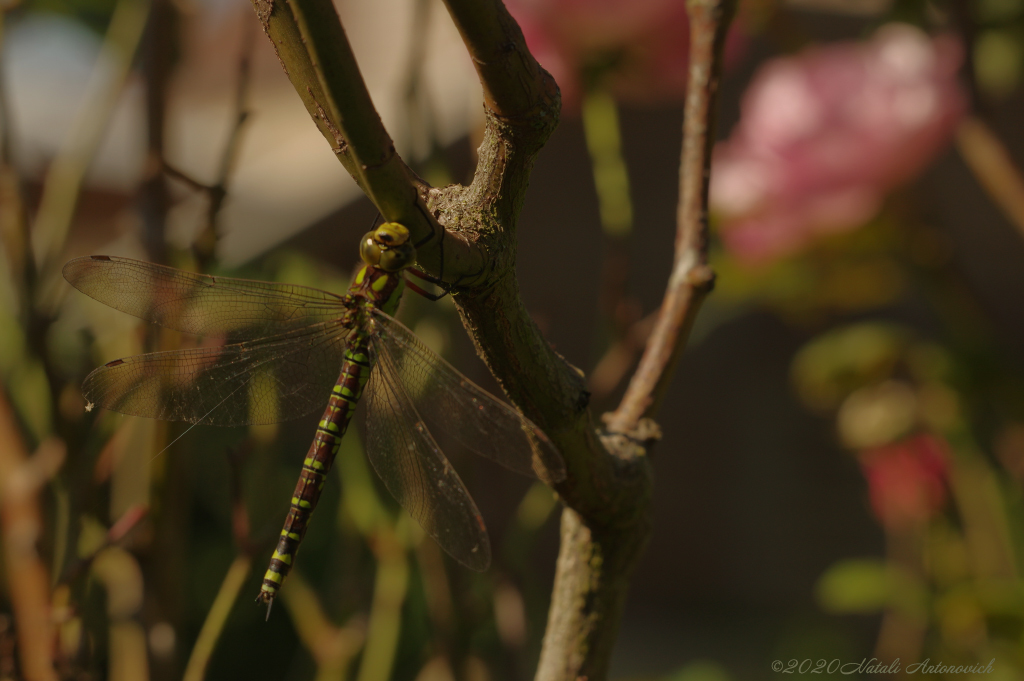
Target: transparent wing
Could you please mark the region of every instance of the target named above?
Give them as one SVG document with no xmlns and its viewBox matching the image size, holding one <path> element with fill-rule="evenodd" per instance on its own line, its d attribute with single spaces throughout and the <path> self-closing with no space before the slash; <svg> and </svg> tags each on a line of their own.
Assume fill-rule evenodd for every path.
<svg viewBox="0 0 1024 681">
<path fill-rule="evenodd" d="M 513 471 L 551 483 L 564 480 L 566 473 L 563 459 L 546 435 L 526 417 L 482 389 L 428 348 L 406 326 L 379 310 L 374 309 L 371 343 L 377 355 L 391 360 L 380 364 L 378 371 L 383 374 L 386 382 L 401 385 L 420 416 L 438 431 L 443 431 L 468 449 Z"/>
<path fill-rule="evenodd" d="M 490 565 L 490 544 L 482 518 L 474 502 L 457 474 L 439 448 L 402 387 L 385 379 L 394 371 L 380 371 L 394 359 L 386 355 L 376 357 L 365 399 L 367 403 L 367 457 L 389 491 L 420 525 L 453 558 L 473 570 L 482 571 Z"/>
<path fill-rule="evenodd" d="M 197 274 L 146 262 L 112 256 L 88 256 L 69 261 L 62 271 L 67 281 L 87 295 L 113 308 L 171 329 L 197 335 L 223 335 L 235 340 L 247 340 L 276 334 L 341 317 L 346 310 L 343 298 L 332 293 L 308 287 Z"/>
<path fill-rule="evenodd" d="M 350 330 L 336 320 L 313 325 L 300 330 L 247 342 L 139 355 L 110 362 L 89 374 L 83 385 L 84 396 L 89 402 L 120 413 L 164 420 L 227 426 L 274 423 L 295 418 L 323 408 L 338 378 L 344 349 Z"/>
</svg>

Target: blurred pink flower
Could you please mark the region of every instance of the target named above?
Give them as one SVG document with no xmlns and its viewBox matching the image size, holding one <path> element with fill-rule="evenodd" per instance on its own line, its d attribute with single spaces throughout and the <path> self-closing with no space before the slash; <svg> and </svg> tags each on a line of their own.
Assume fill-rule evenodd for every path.
<svg viewBox="0 0 1024 681">
<path fill-rule="evenodd" d="M 653 101 L 682 98 L 687 80 L 689 29 L 684 0 L 508 0 L 507 6 L 521 27 L 531 51 L 538 60 L 554 77 L 562 92 L 563 106 L 568 111 L 576 111 L 585 86 L 585 80 L 596 75 L 603 78 L 615 96 L 638 101 Z M 732 58 L 738 53 L 741 41 L 733 30 L 726 50 Z"/>
<path fill-rule="evenodd" d="M 811 49 L 798 56 L 773 60 L 759 70 L 743 99 L 741 120 L 728 141 L 719 144 L 715 151 L 711 187 L 711 207 L 721 217 L 722 237 L 730 252 L 750 264 L 761 263 L 799 250 L 819 235 L 852 230 L 872 218 L 879 209 L 886 192 L 917 174 L 945 144 L 967 103 L 956 77 L 963 55 L 958 41 L 945 35 L 933 39 L 910 25 L 892 24 L 881 27 L 868 43 L 839 43 Z"/>
<path fill-rule="evenodd" d="M 897 530 L 917 526 L 931 518 L 944 506 L 947 496 L 945 481 L 948 475 L 948 454 L 945 442 L 930 434 L 920 434 L 894 443 L 862 451 L 859 456 L 863 472 L 867 480 L 873 512 L 886 529 Z"/>
</svg>

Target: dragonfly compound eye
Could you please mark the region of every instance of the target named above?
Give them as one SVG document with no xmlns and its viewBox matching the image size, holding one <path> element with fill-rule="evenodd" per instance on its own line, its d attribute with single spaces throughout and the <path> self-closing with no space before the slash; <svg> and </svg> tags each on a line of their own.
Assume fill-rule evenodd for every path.
<svg viewBox="0 0 1024 681">
<path fill-rule="evenodd" d="M 388 272 L 395 272 L 413 264 L 415 260 L 415 249 L 409 241 L 410 236 L 408 230 L 403 225 L 396 223 L 384 223 L 373 231 L 366 234 L 362 239 L 360 247 L 360 256 L 364 262 Z"/>
<path fill-rule="evenodd" d="M 380 261 L 382 250 L 381 246 L 375 241 L 375 232 L 368 232 L 362 237 L 359 250 L 361 259 L 368 265 L 377 266 Z"/>
<path fill-rule="evenodd" d="M 399 223 L 388 222 L 382 224 L 375 229 L 374 236 L 376 242 L 385 248 L 399 246 L 408 242 L 410 235 L 408 229 Z"/>
<path fill-rule="evenodd" d="M 405 268 L 411 265 L 415 262 L 415 250 L 411 243 L 402 243 L 404 244 L 381 251 L 378 267 L 387 272 L 395 272 Z"/>
</svg>

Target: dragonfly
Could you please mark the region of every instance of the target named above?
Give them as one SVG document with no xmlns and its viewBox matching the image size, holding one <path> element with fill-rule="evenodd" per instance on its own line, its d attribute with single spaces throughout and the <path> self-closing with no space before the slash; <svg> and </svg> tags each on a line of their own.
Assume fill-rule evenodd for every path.
<svg viewBox="0 0 1024 681">
<path fill-rule="evenodd" d="M 345 296 L 304 286 L 198 274 L 127 258 L 97 255 L 70 260 L 63 269 L 64 278 L 81 292 L 109 306 L 161 326 L 203 338 L 198 347 L 131 356 L 106 363 L 86 376 L 82 390 L 89 404 L 127 415 L 198 424 L 232 426 L 273 423 L 308 415 L 327 403 L 301 471 L 280 536 L 256 600 L 271 606 L 293 564 L 342 439 L 363 394 L 367 405 L 366 456 L 393 497 L 452 558 L 473 570 L 485 571 L 490 563 L 490 544 L 482 517 L 467 489 L 431 433 L 442 432 L 468 449 L 511 470 L 553 484 L 566 478 L 564 461 L 546 434 L 526 417 L 480 388 L 422 343 L 413 333 L 394 317 L 405 286 L 421 290 L 403 276 L 416 262 L 408 230 L 398 223 L 383 223 L 364 236 L 359 247 L 362 264 Z"/>
</svg>

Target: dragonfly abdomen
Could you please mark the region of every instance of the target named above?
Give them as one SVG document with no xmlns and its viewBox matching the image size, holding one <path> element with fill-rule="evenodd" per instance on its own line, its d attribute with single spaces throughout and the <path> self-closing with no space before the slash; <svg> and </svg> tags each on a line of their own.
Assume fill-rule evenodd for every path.
<svg viewBox="0 0 1024 681">
<path fill-rule="evenodd" d="M 299 546 L 305 534 L 311 514 L 315 509 L 330 470 L 364 387 L 369 378 L 371 366 L 367 347 L 365 343 L 354 343 L 345 353 L 340 376 L 334 388 L 305 460 L 291 501 L 291 505 L 269 567 L 265 575 L 258 600 L 268 602 L 273 599 L 292 566 Z"/>
</svg>

